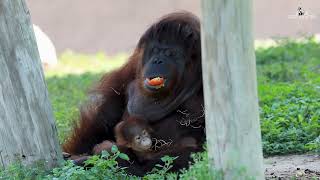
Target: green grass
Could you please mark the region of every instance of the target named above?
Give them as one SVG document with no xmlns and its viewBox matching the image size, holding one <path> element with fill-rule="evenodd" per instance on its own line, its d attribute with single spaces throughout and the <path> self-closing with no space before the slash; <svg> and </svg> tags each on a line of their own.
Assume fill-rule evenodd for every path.
<svg viewBox="0 0 320 180">
<path fill-rule="evenodd" d="M 66 52 L 62 54 L 59 58 L 59 64 L 55 67 L 47 70 L 46 73 L 46 77 L 50 77 L 55 76 L 61 77 L 65 76 L 69 74 L 78 75 L 80 76 L 84 73 L 95 73 L 107 72 L 114 69 L 119 67 L 125 63 L 129 55 L 125 54 L 119 54 L 115 56 L 107 56 L 103 53 L 99 53 L 92 55 L 90 55 L 74 53 L 71 51 L 66 51 Z"/>
<path fill-rule="evenodd" d="M 285 39 L 277 41 L 275 45 L 257 48 L 256 51 L 258 78 L 258 86 L 261 128 L 262 132 L 263 150 L 265 156 L 280 154 L 303 153 L 310 151 L 320 152 L 320 45 L 311 38 L 307 38 L 297 41 Z M 94 55 L 84 55 L 67 52 L 61 55 L 59 65 L 55 68 L 46 71 L 46 78 L 51 101 L 53 108 L 59 135 L 59 139 L 62 144 L 71 131 L 73 123 L 77 120 L 79 105 L 86 100 L 86 94 L 90 87 L 100 78 L 102 74 L 120 66 L 125 62 L 127 55 L 121 55 L 114 57 L 108 57 L 101 53 Z M 89 162 L 95 166 L 88 170 L 74 166 L 68 162 L 63 166 L 50 172 L 44 172 L 34 168 L 30 169 L 17 165 L 13 165 L 4 171 L 0 171 L 0 177 L 15 179 L 42 179 L 47 178 L 68 179 L 101 179 L 105 178 L 118 179 L 138 179 L 135 177 L 127 176 L 122 169 L 118 168 L 115 161 L 116 155 L 107 156 L 108 161 L 95 157 Z M 143 179 L 176 179 L 178 175 L 182 179 L 192 178 L 199 179 L 209 179 L 209 177 L 219 176 L 218 172 L 209 173 L 207 156 L 206 152 L 193 155 L 195 163 L 187 170 L 182 170 L 181 174 L 166 173 L 173 159 L 167 158 L 163 159 L 166 166 L 159 167 Z"/>
<path fill-rule="evenodd" d="M 279 41 L 276 46 L 265 48 L 260 48 L 256 50 L 259 98 L 261 125 L 264 156 L 280 154 L 303 153 L 311 150 L 320 152 L 320 47 L 319 43 L 315 42 L 313 38 L 307 38 L 299 41 L 295 41 L 287 39 Z"/>
</svg>

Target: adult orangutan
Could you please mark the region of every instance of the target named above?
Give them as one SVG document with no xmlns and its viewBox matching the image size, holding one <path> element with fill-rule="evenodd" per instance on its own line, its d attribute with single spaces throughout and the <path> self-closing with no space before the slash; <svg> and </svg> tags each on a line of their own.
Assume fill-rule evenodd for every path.
<svg viewBox="0 0 320 180">
<path fill-rule="evenodd" d="M 94 98 L 87 105 L 82 107 L 79 124 L 74 129 L 73 134 L 64 145 L 64 151 L 73 155 L 86 154 L 91 154 L 94 146 L 106 140 L 115 141 L 114 127 L 126 116 L 133 116 L 146 120 L 153 130 L 155 150 L 162 155 L 179 156 L 175 162 L 172 170 L 177 170 L 187 166 L 190 159 L 190 153 L 200 151 L 205 140 L 203 102 L 201 59 L 200 26 L 199 19 L 190 13 L 186 12 L 170 13 L 163 17 L 158 21 L 150 26 L 140 39 L 132 55 L 124 66 L 117 70 L 103 76 L 99 83 L 92 92 Z M 160 162 L 160 157 L 157 157 L 143 162 L 136 161 L 132 164 L 123 161 L 119 164 L 128 167 L 128 172 L 137 175 L 142 175 L 151 169 L 155 164 Z M 174 146 L 176 142 L 180 142 L 184 137 L 189 137 L 196 140 L 198 144 L 196 147 L 190 146 L 181 146 L 181 148 Z M 134 153 L 127 152 L 131 160 L 135 160 Z"/>
</svg>

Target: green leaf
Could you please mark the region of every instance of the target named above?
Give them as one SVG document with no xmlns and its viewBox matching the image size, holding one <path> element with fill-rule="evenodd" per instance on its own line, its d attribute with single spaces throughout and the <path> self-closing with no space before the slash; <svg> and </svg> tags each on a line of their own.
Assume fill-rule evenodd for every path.
<svg viewBox="0 0 320 180">
<path fill-rule="evenodd" d="M 110 153 L 104 150 L 101 152 L 101 158 L 105 158 L 105 159 L 109 157 L 110 155 Z"/>
<path fill-rule="evenodd" d="M 112 145 L 111 152 L 115 154 L 115 153 L 119 151 L 117 146 L 116 145 Z"/>
<path fill-rule="evenodd" d="M 157 164 L 154 166 L 162 168 L 163 166 L 159 164 Z"/>
<path fill-rule="evenodd" d="M 128 155 L 123 153 L 121 153 L 119 154 L 119 158 L 121 158 L 121 159 L 129 161 L 130 159 Z"/>
<path fill-rule="evenodd" d="M 170 160 L 170 157 L 169 156 L 165 156 L 161 158 L 161 161 L 165 162 Z"/>
</svg>

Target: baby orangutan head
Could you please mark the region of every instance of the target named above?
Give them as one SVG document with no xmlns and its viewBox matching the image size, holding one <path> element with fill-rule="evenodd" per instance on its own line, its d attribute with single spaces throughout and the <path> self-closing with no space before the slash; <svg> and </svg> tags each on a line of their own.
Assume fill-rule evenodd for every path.
<svg viewBox="0 0 320 180">
<path fill-rule="evenodd" d="M 116 125 L 115 130 L 116 141 L 117 145 L 122 146 L 133 149 L 134 151 L 143 152 L 150 150 L 151 146 L 152 146 L 152 142 L 150 134 L 152 130 L 148 124 L 144 121 L 140 119 L 130 117 L 126 119 L 125 119 Z"/>
</svg>

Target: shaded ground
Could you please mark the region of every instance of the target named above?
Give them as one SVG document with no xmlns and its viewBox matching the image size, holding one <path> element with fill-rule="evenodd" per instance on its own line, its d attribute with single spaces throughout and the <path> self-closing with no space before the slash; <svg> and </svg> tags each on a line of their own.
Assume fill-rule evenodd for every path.
<svg viewBox="0 0 320 180">
<path fill-rule="evenodd" d="M 294 177 L 297 179 L 320 179 L 320 155 L 306 154 L 308 155 L 294 155 L 280 156 L 276 156 L 268 158 L 265 159 L 266 173 L 265 171 L 266 177 L 266 179 L 291 179 Z"/>
</svg>

